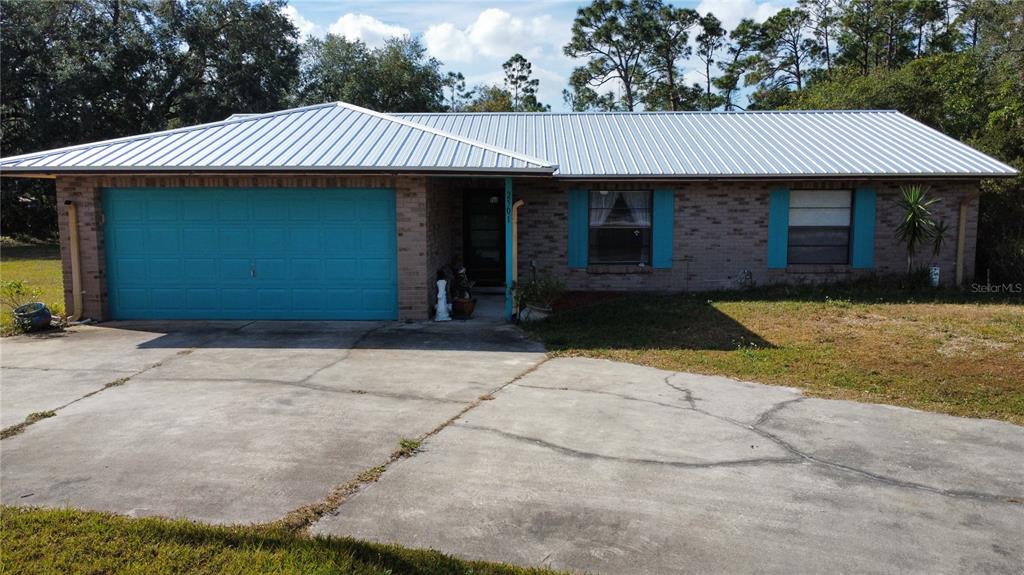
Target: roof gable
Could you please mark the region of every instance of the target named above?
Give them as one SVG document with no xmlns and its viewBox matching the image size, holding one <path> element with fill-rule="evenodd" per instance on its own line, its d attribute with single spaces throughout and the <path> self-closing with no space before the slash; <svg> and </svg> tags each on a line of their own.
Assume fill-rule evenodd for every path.
<svg viewBox="0 0 1024 575">
<path fill-rule="evenodd" d="M 403 119 L 345 103 L 337 102 L 257 115 L 235 115 L 224 121 L 16 156 L 0 159 L 0 169 L 10 172 L 106 171 L 297 170 L 380 171 L 523 172 L 550 173 L 556 168 L 548 162 Z"/>
</svg>

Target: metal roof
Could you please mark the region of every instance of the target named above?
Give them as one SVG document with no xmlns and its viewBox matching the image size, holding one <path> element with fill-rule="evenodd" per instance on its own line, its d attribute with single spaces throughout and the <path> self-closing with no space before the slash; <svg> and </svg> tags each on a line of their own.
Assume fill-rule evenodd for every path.
<svg viewBox="0 0 1024 575">
<path fill-rule="evenodd" d="M 505 113 L 383 114 L 338 101 L 266 114 L 237 114 L 220 122 L 4 158 L 0 158 L 0 172 L 46 174 L 66 172 L 325 171 L 397 171 L 453 173 L 548 174 L 569 178 L 696 178 L 885 177 L 987 177 L 1016 175 L 1015 169 L 895 111 L 557 113 L 517 114 Z"/>
<path fill-rule="evenodd" d="M 532 156 L 545 158 L 558 165 L 557 177 L 715 177 L 972 176 L 983 177 L 1016 175 L 1015 169 L 896 111 L 788 111 L 770 112 L 537 113 L 533 114 L 491 113 L 397 114 L 402 118 L 451 133 Z"/>
<path fill-rule="evenodd" d="M 548 162 L 440 131 L 427 126 L 345 103 L 337 102 L 257 115 L 235 115 L 223 121 L 0 159 L 0 171 L 28 173 L 151 171 L 252 171 L 256 170 L 417 171 L 512 173 L 550 173 L 556 168 Z"/>
</svg>

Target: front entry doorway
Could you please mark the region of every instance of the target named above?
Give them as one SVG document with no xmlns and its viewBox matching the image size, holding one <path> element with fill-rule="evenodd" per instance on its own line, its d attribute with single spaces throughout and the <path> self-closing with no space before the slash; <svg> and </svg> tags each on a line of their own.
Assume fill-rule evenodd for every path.
<svg viewBox="0 0 1024 575">
<path fill-rule="evenodd" d="M 463 199 L 464 232 L 463 236 L 465 263 L 468 273 L 476 282 L 478 287 L 502 287 L 505 283 L 505 223 L 502 191 L 466 190 Z"/>
</svg>

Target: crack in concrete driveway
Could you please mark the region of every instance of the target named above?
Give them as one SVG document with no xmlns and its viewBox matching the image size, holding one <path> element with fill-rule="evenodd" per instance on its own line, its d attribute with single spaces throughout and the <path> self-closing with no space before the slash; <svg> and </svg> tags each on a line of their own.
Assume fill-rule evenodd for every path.
<svg viewBox="0 0 1024 575">
<path fill-rule="evenodd" d="M 1024 506 L 1018 503 L 1024 492 L 1024 428 L 996 421 L 966 419 L 885 406 L 806 398 L 796 390 L 591 359 L 556 357 L 425 442 L 416 457 L 398 462 L 378 480 L 312 527 L 311 532 L 430 547 L 461 556 L 598 573 L 815 572 L 962 572 L 1016 573 L 1024 562 Z"/>
</svg>

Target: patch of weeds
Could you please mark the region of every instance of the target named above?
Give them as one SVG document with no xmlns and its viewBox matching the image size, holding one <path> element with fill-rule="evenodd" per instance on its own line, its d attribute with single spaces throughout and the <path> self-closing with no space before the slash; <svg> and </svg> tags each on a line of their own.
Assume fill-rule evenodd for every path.
<svg viewBox="0 0 1024 575">
<path fill-rule="evenodd" d="M 130 379 L 128 377 L 124 377 L 110 382 L 104 385 L 103 389 L 105 389 L 122 385 Z"/>
<path fill-rule="evenodd" d="M 291 532 L 300 532 L 317 521 L 325 515 L 334 511 L 365 484 L 376 482 L 384 472 L 386 467 L 382 465 L 365 470 L 351 480 L 335 487 L 323 500 L 300 507 L 290 512 L 275 523 Z"/>
<path fill-rule="evenodd" d="M 55 411 L 50 410 L 48 411 L 34 412 L 28 415 L 23 422 L 6 428 L 0 431 L 0 440 L 9 438 L 19 434 L 24 431 L 25 428 L 41 420 L 52 417 L 56 415 Z"/>
<path fill-rule="evenodd" d="M 408 457 L 418 451 L 421 445 L 421 440 L 402 438 L 399 442 L 399 448 L 394 454 L 396 458 Z"/>
</svg>

